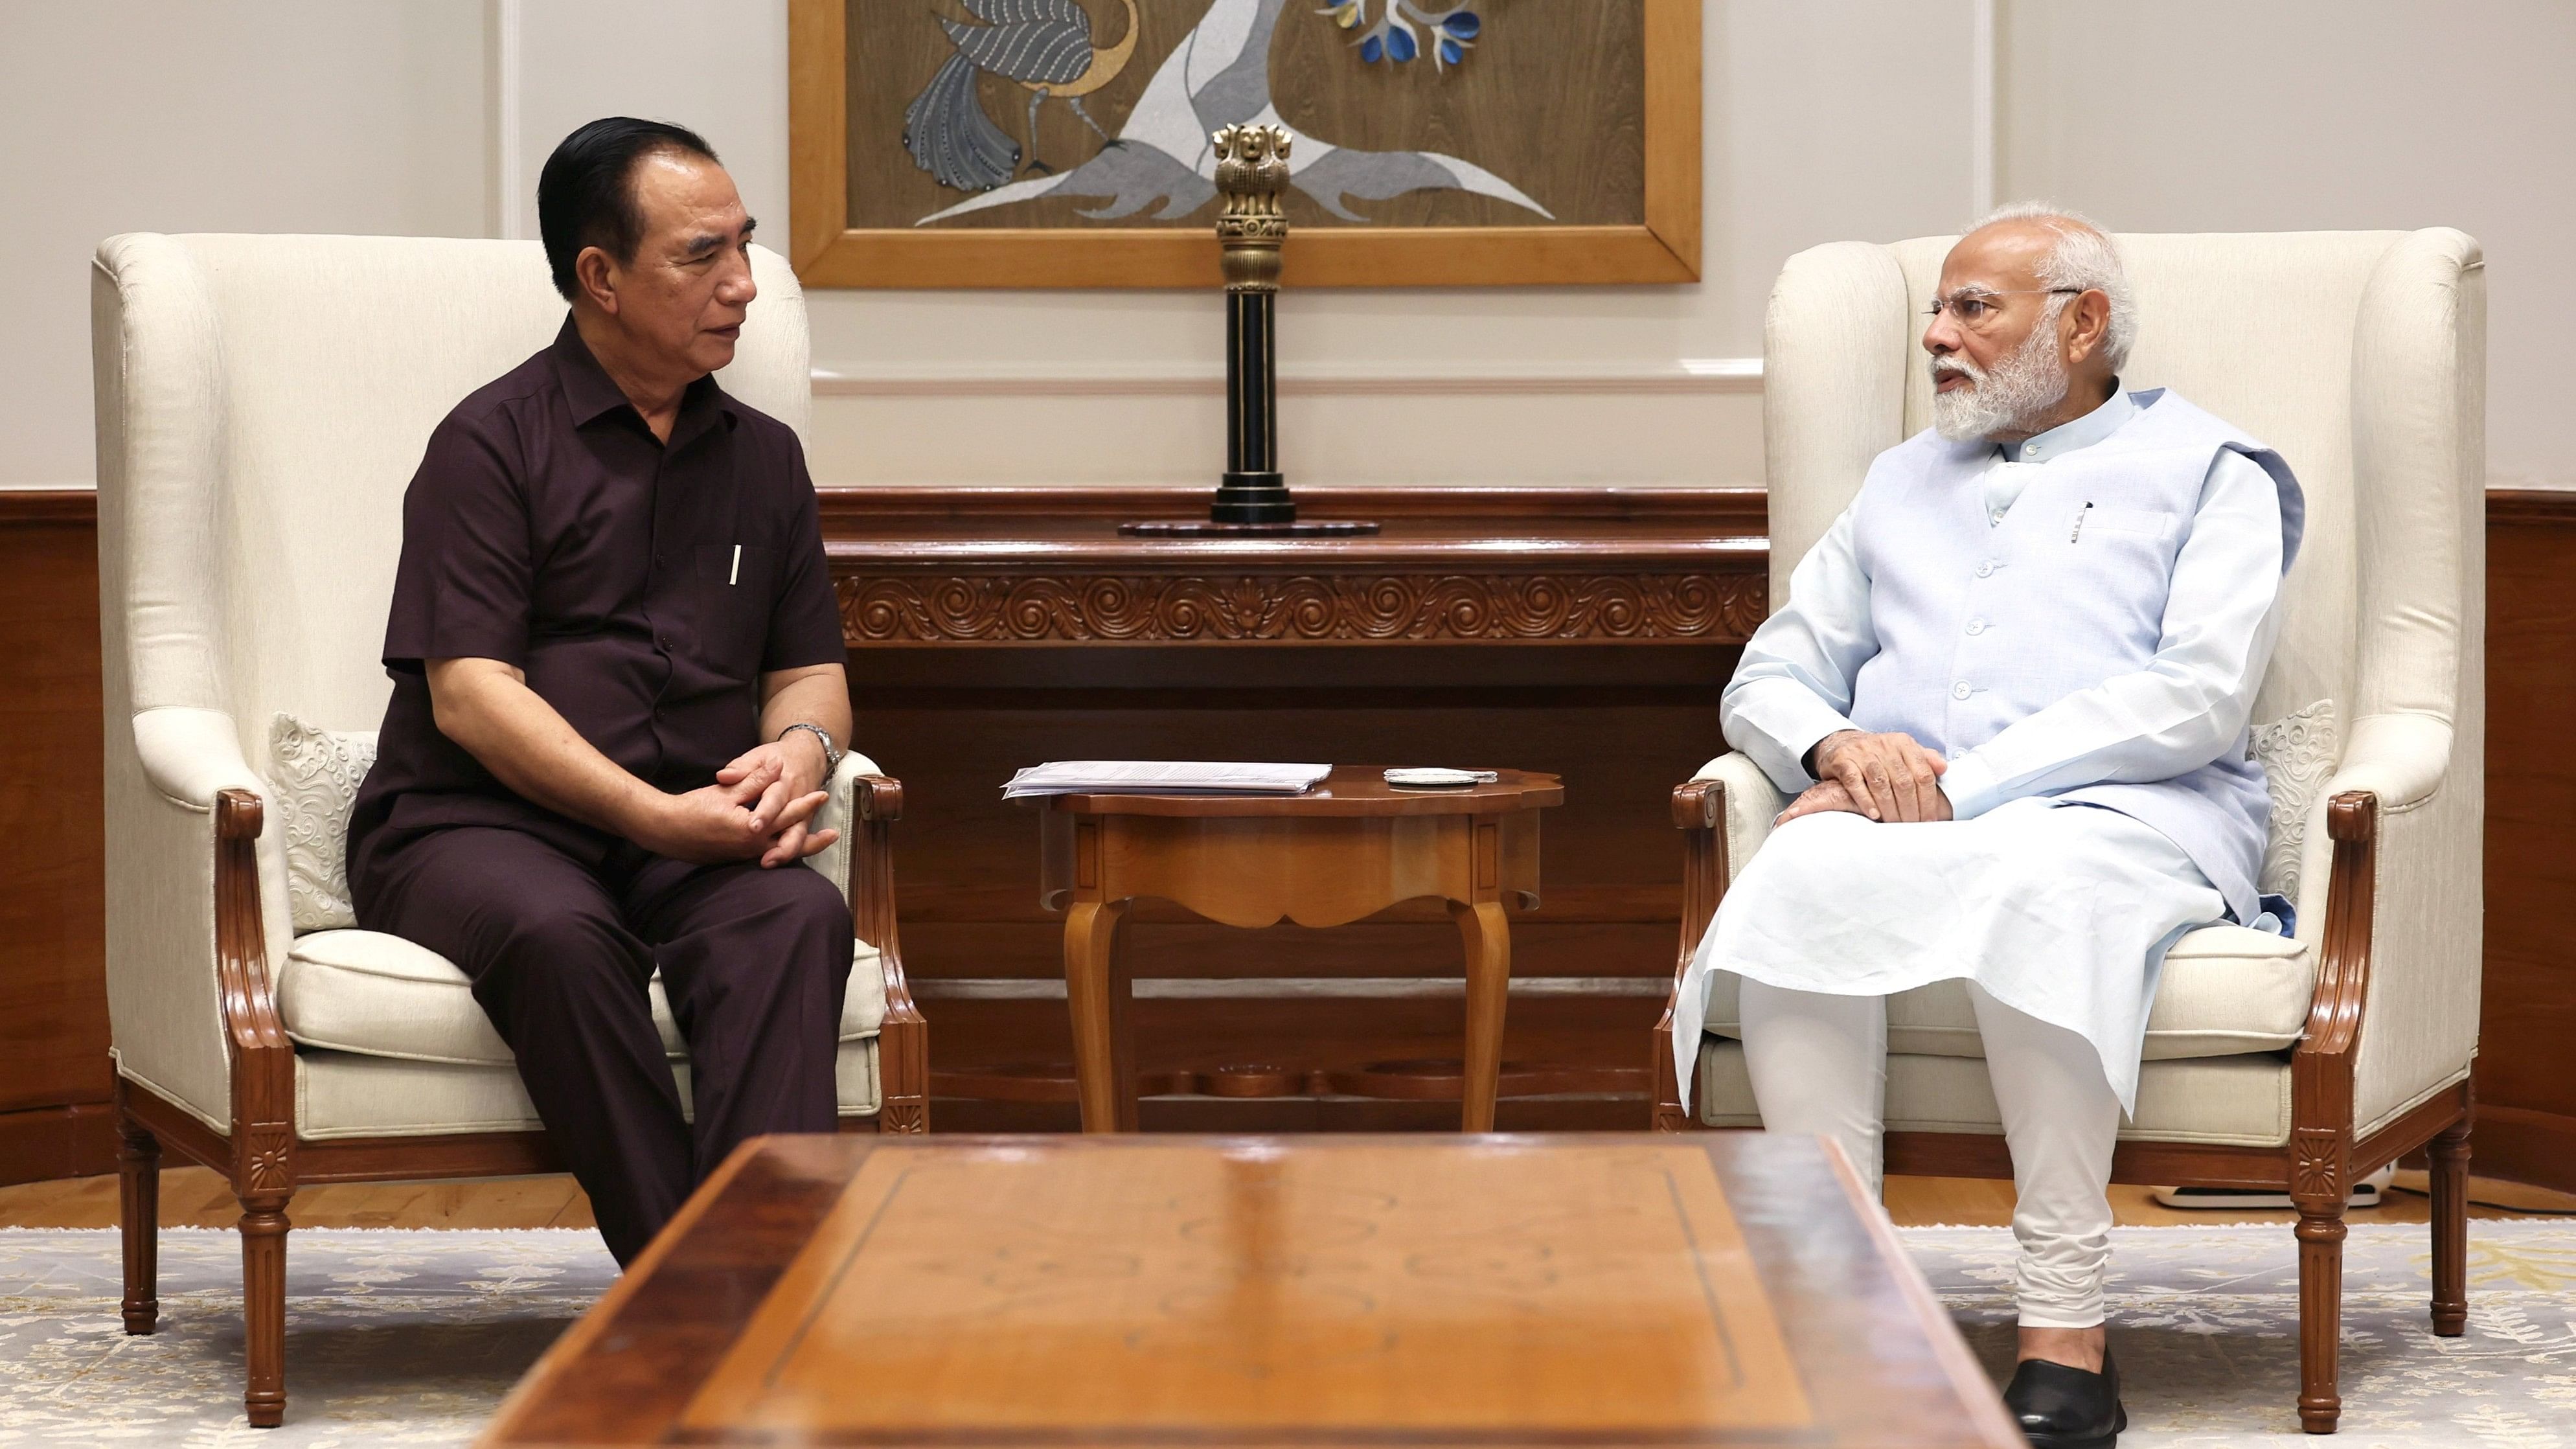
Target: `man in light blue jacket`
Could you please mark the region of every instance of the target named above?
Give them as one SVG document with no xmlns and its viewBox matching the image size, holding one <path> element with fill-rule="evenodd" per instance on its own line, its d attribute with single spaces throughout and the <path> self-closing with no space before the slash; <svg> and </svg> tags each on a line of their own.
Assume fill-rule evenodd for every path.
<svg viewBox="0 0 2576 1449">
<path fill-rule="evenodd" d="M 2115 243 L 2093 223 L 2049 207 L 2008 207 L 1966 235 L 1947 257 L 1922 340 L 1935 386 L 1934 427 L 1875 459 L 1856 500 L 1794 570 L 1788 602 L 1755 634 L 1723 699 L 1723 733 L 1795 801 L 1732 886 L 1696 955 L 1677 1016 L 1676 1052 L 1685 1083 L 1697 1050 L 1709 972 L 1740 974 L 1744 1055 L 1767 1128 L 1834 1137 L 1873 1186 L 1881 1173 L 1887 995 L 1949 978 L 1967 981 L 2015 1170 L 2021 1364 L 2005 1398 L 2035 1446 L 2109 1446 L 2125 1422 L 2101 1324 L 2112 1214 L 2105 1195 L 2115 1135 L 2134 1098 L 2146 1020 L 2166 948 L 2185 931 L 2227 918 L 2252 923 L 2269 813 L 2265 776 L 2247 750 L 2249 716 L 2277 634 L 2277 602 L 2302 531 L 2300 487 L 2279 455 L 2167 390 L 2124 392 L 2118 380 L 2138 323 Z"/>
</svg>

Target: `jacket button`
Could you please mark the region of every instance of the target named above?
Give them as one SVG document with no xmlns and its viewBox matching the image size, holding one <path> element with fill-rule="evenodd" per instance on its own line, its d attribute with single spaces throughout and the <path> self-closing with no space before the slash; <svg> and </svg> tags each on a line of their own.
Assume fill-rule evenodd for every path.
<svg viewBox="0 0 2576 1449">
<path fill-rule="evenodd" d="M 1972 689 L 1970 684 L 1964 681 L 1955 682 L 1952 693 L 1957 700 L 1966 700 L 1972 695 Z"/>
<path fill-rule="evenodd" d="M 1987 628 L 1986 622 L 1981 619 L 1972 619 L 1967 623 L 1966 632 L 1972 636 L 1981 635 Z"/>
<path fill-rule="evenodd" d="M 1994 571 L 1995 565 L 1990 561 L 1984 561 L 1979 563 L 1975 571 L 1976 576 L 1980 578 L 1990 577 Z"/>
</svg>

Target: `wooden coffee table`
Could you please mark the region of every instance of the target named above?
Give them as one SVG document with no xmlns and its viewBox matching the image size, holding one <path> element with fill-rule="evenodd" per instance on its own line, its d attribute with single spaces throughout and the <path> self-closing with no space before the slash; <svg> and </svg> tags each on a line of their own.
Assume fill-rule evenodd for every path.
<svg viewBox="0 0 2576 1449">
<path fill-rule="evenodd" d="M 546 1354 L 501 1409 L 482 1445 L 762 1444 L 1019 1446 L 1776 1445 L 2012 1449 L 2020 1443 L 1991 1387 L 1876 1209 L 1864 1206 L 1842 1161 L 1814 1140 L 1727 1133 L 1669 1136 L 1188 1138 L 768 1138 L 739 1150 L 610 1292 Z"/>
<path fill-rule="evenodd" d="M 1506 898 L 1526 911 L 1539 903 L 1539 810 L 1563 802 L 1556 775 L 1500 770 L 1498 782 L 1459 789 L 1408 789 L 1387 785 L 1381 767 L 1342 767 L 1300 796 L 1072 794 L 1041 798 L 1042 905 L 1067 911 L 1064 958 L 1083 1126 L 1088 1133 L 1137 1130 L 1137 1074 L 1128 1010 L 1132 984 L 1118 952 L 1121 925 L 1138 897 L 1164 898 L 1213 921 L 1249 929 L 1289 920 L 1312 928 L 1347 924 L 1411 899 L 1445 898 L 1464 944 L 1467 1008 L 1461 1093 L 1463 1130 L 1483 1133 L 1493 1127 L 1510 971 Z"/>
</svg>

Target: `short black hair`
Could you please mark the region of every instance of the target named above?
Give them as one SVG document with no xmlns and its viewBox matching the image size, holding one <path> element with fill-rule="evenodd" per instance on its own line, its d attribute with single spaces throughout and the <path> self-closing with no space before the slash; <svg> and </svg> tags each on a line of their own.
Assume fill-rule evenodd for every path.
<svg viewBox="0 0 2576 1449">
<path fill-rule="evenodd" d="M 598 245 L 621 263 L 632 261 L 646 225 L 632 182 L 635 167 L 646 157 L 663 152 L 684 152 L 717 162 L 717 155 L 704 139 L 687 128 L 663 122 L 618 116 L 591 121 L 574 131 L 557 146 L 542 169 L 537 192 L 540 232 L 556 290 L 569 302 L 578 294 L 574 262 L 585 248 Z"/>
</svg>

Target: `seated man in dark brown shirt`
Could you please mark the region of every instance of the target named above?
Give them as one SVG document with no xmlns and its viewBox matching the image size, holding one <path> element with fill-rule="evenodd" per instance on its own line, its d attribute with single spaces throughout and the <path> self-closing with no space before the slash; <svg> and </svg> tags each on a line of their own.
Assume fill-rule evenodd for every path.
<svg viewBox="0 0 2576 1449">
<path fill-rule="evenodd" d="M 552 345 L 462 402 L 434 432 L 404 502 L 404 537 L 383 658 L 395 689 L 351 825 L 348 863 L 359 922 L 437 950 L 467 973 L 620 1262 L 631 1261 L 705 1173 L 747 1136 L 834 1128 L 837 1027 L 853 950 L 852 919 L 831 881 L 799 863 L 834 839 L 810 824 L 850 723 L 840 620 L 827 576 L 814 491 L 792 430 L 728 396 L 710 374 L 730 361 L 751 300 L 751 222 L 706 142 L 677 127 L 615 117 L 582 127 L 555 150 L 538 185 L 545 254 L 572 313 Z M 647 986 L 657 968 L 688 1048 L 693 1124 L 649 1012 Z"/>
</svg>

